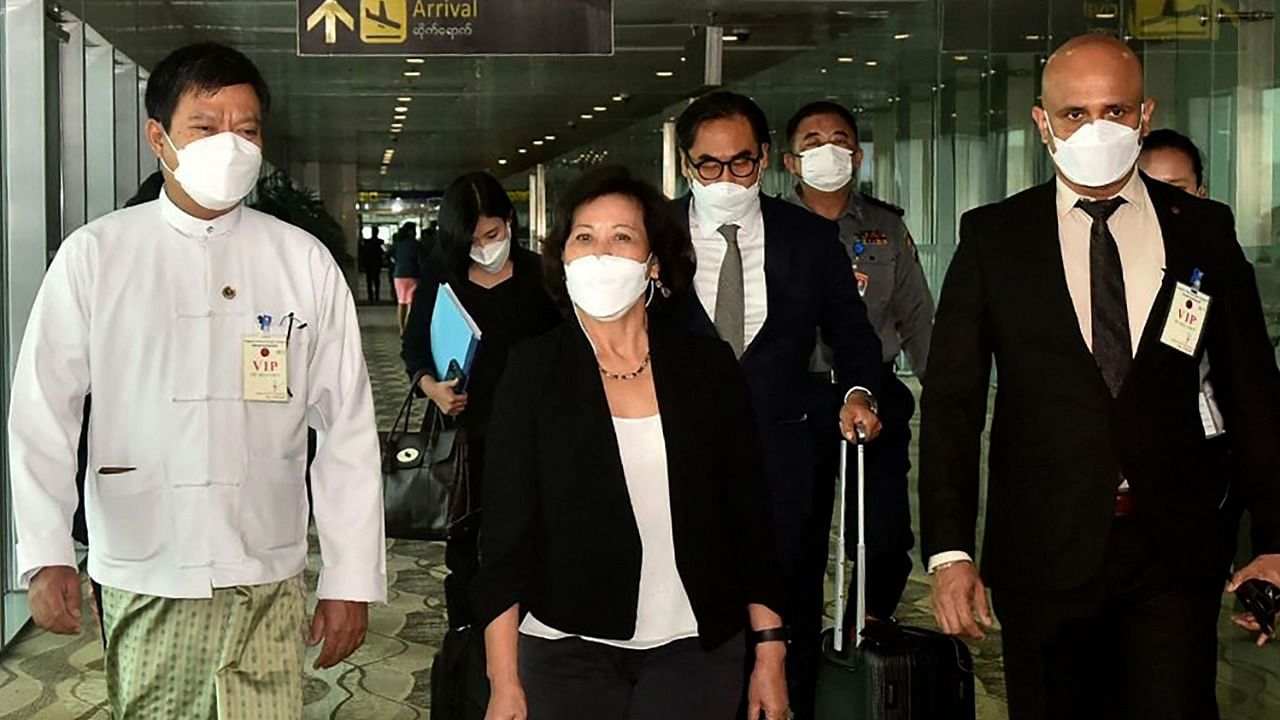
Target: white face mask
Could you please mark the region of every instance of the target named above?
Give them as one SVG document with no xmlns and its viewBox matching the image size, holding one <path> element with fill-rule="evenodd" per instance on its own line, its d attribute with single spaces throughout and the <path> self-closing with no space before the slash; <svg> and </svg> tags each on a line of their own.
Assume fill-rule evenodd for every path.
<svg viewBox="0 0 1280 720">
<path fill-rule="evenodd" d="M 506 227 L 506 235 L 503 240 L 485 245 L 481 247 L 471 246 L 470 257 L 481 269 L 490 274 L 499 274 L 505 266 L 510 255 L 512 234 L 511 226 L 509 222 Z"/>
<path fill-rule="evenodd" d="M 1133 128 L 1107 120 L 1097 120 L 1082 126 L 1069 138 L 1064 140 L 1056 136 L 1047 117 L 1046 122 L 1053 137 L 1056 150 L 1050 149 L 1052 158 L 1065 177 L 1076 184 L 1086 187 L 1102 187 L 1117 182 L 1133 169 L 1141 151 L 1141 137 L 1140 128 Z"/>
<path fill-rule="evenodd" d="M 629 311 L 644 294 L 650 280 L 648 264 L 625 258 L 609 255 L 589 255 L 578 258 L 565 266 L 565 276 L 568 293 L 573 304 L 584 313 L 597 321 L 608 322 L 618 320 Z"/>
<path fill-rule="evenodd" d="M 758 181 L 750 187 L 744 187 L 732 182 L 725 181 L 704 185 L 696 179 L 690 179 L 694 210 L 700 218 L 714 229 L 722 225 L 739 223 L 759 206 L 760 185 Z"/>
<path fill-rule="evenodd" d="M 800 154 L 801 176 L 805 184 L 821 192 L 835 192 L 848 186 L 854 178 L 853 157 L 855 151 L 833 144 L 828 144 L 804 151 Z"/>
<path fill-rule="evenodd" d="M 262 152 L 258 146 L 235 133 L 226 132 L 190 142 L 185 148 L 178 149 L 166 132 L 166 140 L 177 155 L 178 167 L 173 169 L 164 164 L 190 198 L 202 207 L 215 212 L 230 209 L 239 203 L 253 191 L 258 179 L 262 162 Z"/>
</svg>

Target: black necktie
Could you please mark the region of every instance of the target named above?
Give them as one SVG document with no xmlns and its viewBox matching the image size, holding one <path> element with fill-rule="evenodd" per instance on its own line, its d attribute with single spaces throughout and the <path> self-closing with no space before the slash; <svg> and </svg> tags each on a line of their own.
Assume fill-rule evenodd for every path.
<svg viewBox="0 0 1280 720">
<path fill-rule="evenodd" d="M 1090 238 L 1090 274 L 1092 318 L 1092 349 L 1096 362 L 1113 397 L 1117 396 L 1132 363 L 1133 358 L 1122 264 L 1115 239 L 1108 226 L 1108 219 L 1125 201 L 1121 196 L 1107 200 L 1094 202 L 1082 200 L 1076 204 L 1092 218 Z"/>
</svg>

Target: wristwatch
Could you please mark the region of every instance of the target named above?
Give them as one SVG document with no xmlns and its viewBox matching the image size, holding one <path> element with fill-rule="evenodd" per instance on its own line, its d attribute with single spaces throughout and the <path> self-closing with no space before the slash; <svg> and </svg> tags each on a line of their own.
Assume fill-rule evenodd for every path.
<svg viewBox="0 0 1280 720">
<path fill-rule="evenodd" d="M 791 640 L 791 631 L 789 627 L 783 626 L 769 629 L 751 631 L 749 635 L 749 640 L 752 645 L 756 645 L 768 642 L 782 642 L 790 646 Z"/>
</svg>

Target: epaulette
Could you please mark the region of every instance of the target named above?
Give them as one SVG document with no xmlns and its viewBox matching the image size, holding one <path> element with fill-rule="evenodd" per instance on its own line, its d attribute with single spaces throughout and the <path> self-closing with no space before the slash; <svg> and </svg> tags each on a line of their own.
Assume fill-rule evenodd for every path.
<svg viewBox="0 0 1280 720">
<path fill-rule="evenodd" d="M 905 216 L 905 209 L 874 197 L 863 194 L 862 197 L 868 204 L 891 212 L 900 217 Z"/>
</svg>

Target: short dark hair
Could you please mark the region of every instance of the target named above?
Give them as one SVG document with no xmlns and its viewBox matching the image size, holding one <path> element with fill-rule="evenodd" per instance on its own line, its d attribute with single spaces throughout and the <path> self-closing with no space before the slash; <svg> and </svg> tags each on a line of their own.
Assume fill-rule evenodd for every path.
<svg viewBox="0 0 1280 720">
<path fill-rule="evenodd" d="M 437 245 L 435 251 L 440 269 L 452 280 L 465 277 L 470 264 L 470 252 L 476 225 L 481 217 L 495 217 L 511 221 L 513 241 L 518 234 L 518 220 L 514 206 L 506 190 L 496 178 L 484 172 L 473 172 L 458 177 L 446 189 L 440 209 Z"/>
<path fill-rule="evenodd" d="M 666 198 L 649 183 L 631 175 L 630 171 L 622 167 L 602 167 L 584 174 L 568 188 L 558 204 L 555 225 L 541 244 L 546 282 L 553 297 L 566 305 L 569 301 L 565 280 L 563 254 L 573 227 L 574 215 L 580 207 L 602 197 L 618 195 L 634 199 L 641 207 L 651 252 L 658 262 L 660 283 L 670 294 L 655 292 L 650 310 L 659 311 L 669 304 L 669 300 L 680 297 L 689 290 L 692 284 L 696 262 L 687 220 L 681 221 Z"/>
<path fill-rule="evenodd" d="M 853 140 L 856 145 L 860 140 L 860 134 L 856 119 L 852 112 L 839 103 L 824 100 L 810 103 L 802 107 L 791 117 L 786 126 L 786 137 L 788 145 L 793 147 L 796 140 L 796 134 L 801 123 L 812 117 L 820 115 L 835 115 L 848 124 L 853 132 Z"/>
<path fill-rule="evenodd" d="M 216 43 L 200 43 L 186 46 L 174 51 L 159 62 L 149 76 L 145 99 L 148 117 L 160 123 L 167 132 L 170 128 L 174 112 L 181 98 L 188 93 L 214 94 L 227 87 L 245 84 L 252 86 L 265 116 L 270 107 L 270 91 L 258 68 L 242 53 L 232 48 Z"/>
<path fill-rule="evenodd" d="M 686 108 L 677 121 L 676 129 L 681 151 L 688 153 L 695 142 L 698 131 L 703 124 L 710 121 L 735 117 L 743 117 L 750 123 L 758 145 L 763 146 L 770 143 L 770 131 L 767 118 L 762 109 L 751 99 L 743 95 L 727 91 L 715 91 L 700 97 Z"/>
<path fill-rule="evenodd" d="M 1203 187 L 1203 160 L 1199 149 L 1190 138 L 1171 129 L 1159 129 L 1151 131 L 1143 141 L 1142 152 L 1166 149 L 1181 152 L 1191 161 L 1198 187 Z"/>
</svg>

